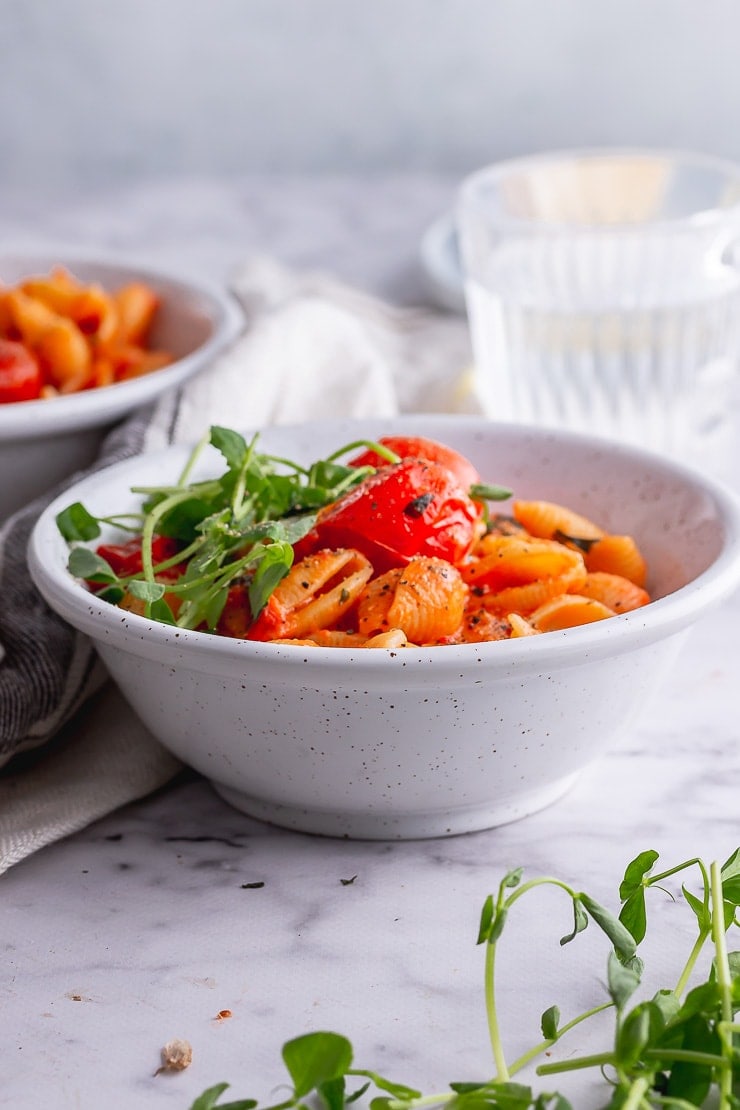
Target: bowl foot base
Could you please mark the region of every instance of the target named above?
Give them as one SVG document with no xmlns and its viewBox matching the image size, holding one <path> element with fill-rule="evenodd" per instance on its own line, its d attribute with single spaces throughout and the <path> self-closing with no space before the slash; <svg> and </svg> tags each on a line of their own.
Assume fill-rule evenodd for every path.
<svg viewBox="0 0 740 1110">
<path fill-rule="evenodd" d="M 578 777 L 578 771 L 543 787 L 507 799 L 493 800 L 485 805 L 426 813 L 393 814 L 368 811 L 361 813 L 313 810 L 267 802 L 213 781 L 211 785 L 226 802 L 251 817 L 291 830 L 337 838 L 365 840 L 405 840 L 444 837 L 491 829 L 520 819 L 535 813 L 558 800 L 572 787 Z"/>
</svg>

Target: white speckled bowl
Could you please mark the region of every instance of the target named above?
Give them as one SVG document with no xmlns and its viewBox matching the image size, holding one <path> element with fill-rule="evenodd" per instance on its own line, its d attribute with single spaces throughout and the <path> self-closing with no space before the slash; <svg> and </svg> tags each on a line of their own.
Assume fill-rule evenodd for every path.
<svg viewBox="0 0 740 1110">
<path fill-rule="evenodd" d="M 83 283 L 97 282 L 110 291 L 131 281 L 144 281 L 161 296 L 161 304 L 151 336 L 151 345 L 173 352 L 176 360 L 167 367 L 129 381 L 46 400 L 0 404 L 0 523 L 15 510 L 94 460 L 105 432 L 123 417 L 170 389 L 174 389 L 209 363 L 240 331 L 245 321 L 233 298 L 204 282 L 182 279 L 136 264 L 78 256 L 0 254 L 0 282 L 11 286 L 31 275 L 42 274 L 61 264 Z"/>
<path fill-rule="evenodd" d="M 465 451 L 486 480 L 510 485 L 519 497 L 556 499 L 596 519 L 609 529 L 636 535 L 650 564 L 650 588 L 658 599 L 643 609 L 580 628 L 510 641 L 400 651 L 300 648 L 234 640 L 174 629 L 122 611 L 94 598 L 66 572 L 67 547 L 55 528 L 54 514 L 78 498 L 94 510 L 132 507 L 131 485 L 178 474 L 187 453 L 181 449 L 135 459 L 92 476 L 57 500 L 38 521 L 29 549 L 31 572 L 45 599 L 62 617 L 91 637 L 116 682 L 152 732 L 179 757 L 206 776 L 228 801 L 254 816 L 295 829 L 331 835 L 383 839 L 442 836 L 495 826 L 530 814 L 561 796 L 583 768 L 632 722 L 674 658 L 685 630 L 706 611 L 721 602 L 740 583 L 740 509 L 733 495 L 697 473 L 631 448 L 555 431 L 499 425 L 475 418 L 421 416 L 359 423 L 346 421 L 267 430 L 262 449 L 308 461 L 357 438 L 401 431 L 428 435 Z M 215 472 L 213 456 L 200 470 Z"/>
</svg>

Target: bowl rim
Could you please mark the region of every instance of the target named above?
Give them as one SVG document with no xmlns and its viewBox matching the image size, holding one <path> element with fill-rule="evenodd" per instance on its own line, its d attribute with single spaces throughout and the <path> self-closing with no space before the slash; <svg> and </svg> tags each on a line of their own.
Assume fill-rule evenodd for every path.
<svg viewBox="0 0 740 1110">
<path fill-rule="evenodd" d="M 564 162 L 581 162 L 658 159 L 676 166 L 689 166 L 711 171 L 726 178 L 726 183 L 740 190 L 740 163 L 727 158 L 701 153 L 690 149 L 623 145 L 576 148 L 555 148 L 507 158 L 476 168 L 461 180 L 457 193 L 455 211 L 458 225 L 463 208 L 484 211 L 478 191 L 487 184 L 498 181 L 511 173 L 538 169 Z M 607 224 L 596 222 L 573 222 L 514 216 L 491 217 L 483 214 L 492 226 L 509 227 L 520 232 L 528 231 L 538 235 L 559 235 L 564 229 L 571 233 L 597 231 L 614 236 L 627 236 L 644 233 L 645 226 L 622 220 Z M 740 217 L 740 194 L 735 192 L 733 203 L 725 206 L 699 207 L 693 213 L 650 221 L 650 230 L 723 228 L 728 222 Z M 728 234 L 734 238 L 737 225 L 730 222 Z"/>
<path fill-rule="evenodd" d="M 574 432 L 497 422 L 471 415 L 416 414 L 396 417 L 314 421 L 280 427 L 280 432 L 358 425 L 381 424 L 388 434 L 401 430 L 443 438 L 444 428 L 455 424 L 496 434 L 525 434 L 539 438 L 579 444 L 642 462 L 694 487 L 711 497 L 724 526 L 723 546 L 714 561 L 693 580 L 644 607 L 604 620 L 539 636 L 471 644 L 402 649 L 306 648 L 216 636 L 208 633 L 175 628 L 119 609 L 91 594 L 69 574 L 59 553 L 67 548 L 56 526 L 55 515 L 74 500 L 84 499 L 84 487 L 120 477 L 147 459 L 155 466 L 158 458 L 187 453 L 189 445 L 177 445 L 128 459 L 87 476 L 57 496 L 44 510 L 33 528 L 28 545 L 28 565 L 34 583 L 47 602 L 62 618 L 92 638 L 152 660 L 161 660 L 164 648 L 176 650 L 180 667 L 210 674 L 245 673 L 245 667 L 264 679 L 266 666 L 274 674 L 274 664 L 279 659 L 282 674 L 300 675 L 302 681 L 336 669 L 337 662 L 352 662 L 353 683 L 382 680 L 389 657 L 400 657 L 406 681 L 415 676 L 429 683 L 431 670 L 437 682 L 451 676 L 457 685 L 481 682 L 489 668 L 516 676 L 568 667 L 639 649 L 681 632 L 730 595 L 740 584 L 740 497 L 721 481 L 694 468 L 640 448 Z M 460 671 L 471 663 L 487 665 L 479 675 L 473 665 L 465 675 Z"/>
<path fill-rule="evenodd" d="M 131 256 L 106 256 L 81 250 L 65 254 L 60 247 L 59 252 L 10 250 L 0 255 L 0 267 L 4 260 L 28 267 L 28 274 L 47 271 L 53 265 L 62 265 L 74 273 L 76 267 L 93 267 L 106 271 L 128 274 L 130 279 L 162 284 L 202 298 L 208 303 L 213 319 L 212 333 L 205 342 L 186 355 L 153 373 L 100 388 L 64 395 L 42 402 L 37 399 L 0 405 L 0 443 L 54 436 L 111 422 L 182 383 L 235 340 L 246 325 L 246 317 L 235 296 L 214 282 L 182 272 L 176 273 Z"/>
</svg>

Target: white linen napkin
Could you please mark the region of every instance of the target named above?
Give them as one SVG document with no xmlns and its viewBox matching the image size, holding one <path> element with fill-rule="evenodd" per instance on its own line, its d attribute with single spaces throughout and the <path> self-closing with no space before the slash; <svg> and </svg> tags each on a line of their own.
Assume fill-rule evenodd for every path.
<svg viewBox="0 0 740 1110">
<path fill-rule="evenodd" d="M 477 411 L 466 372 L 471 356 L 465 323 L 456 315 L 393 307 L 320 273 L 295 274 L 269 259 L 258 257 L 247 263 L 235 277 L 232 290 L 245 308 L 246 330 L 232 348 L 183 388 L 129 419 L 108 437 L 95 468 L 175 442 L 194 443 L 212 423 L 243 429 L 336 416 L 387 416 L 406 411 Z M 0 776 L 0 873 L 49 843 L 166 784 L 181 765 L 148 733 L 108 679 L 88 640 L 48 610 L 31 583 L 25 565 L 25 546 L 37 516 L 63 485 L 14 515 L 0 531 L 0 766 L 6 765 Z"/>
</svg>

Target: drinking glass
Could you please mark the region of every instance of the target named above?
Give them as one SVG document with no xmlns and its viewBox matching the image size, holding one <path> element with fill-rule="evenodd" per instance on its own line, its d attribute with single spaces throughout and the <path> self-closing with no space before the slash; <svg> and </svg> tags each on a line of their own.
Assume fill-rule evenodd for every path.
<svg viewBox="0 0 740 1110">
<path fill-rule="evenodd" d="M 672 455 L 707 459 L 732 432 L 740 332 L 740 167 L 701 155 L 654 151 L 598 150 L 537 155 L 486 167 L 464 180 L 458 198 L 457 223 L 475 365 L 475 387 L 482 410 L 493 418 L 579 429 L 640 444 Z"/>
</svg>

